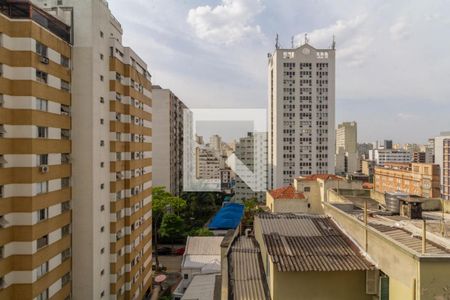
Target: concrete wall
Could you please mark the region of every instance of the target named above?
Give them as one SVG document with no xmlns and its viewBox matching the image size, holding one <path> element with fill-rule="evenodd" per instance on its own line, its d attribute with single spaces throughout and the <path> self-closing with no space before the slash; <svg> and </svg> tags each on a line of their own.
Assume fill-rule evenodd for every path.
<svg viewBox="0 0 450 300">
<path fill-rule="evenodd" d="M 419 275 L 422 280 L 419 283 L 418 287 L 420 291 L 420 299 L 450 299 L 450 261 L 448 260 L 430 259 L 425 261 L 421 261 Z"/>
<path fill-rule="evenodd" d="M 372 296 L 366 294 L 366 271 L 338 272 L 279 272 L 273 264 L 271 268 L 273 279 L 271 284 L 269 284 L 272 300 L 306 299 L 311 300 L 321 300 L 325 299 L 342 300 L 357 300 L 372 299 Z M 394 299 L 403 299 L 401 298 L 391 298 Z"/>
</svg>

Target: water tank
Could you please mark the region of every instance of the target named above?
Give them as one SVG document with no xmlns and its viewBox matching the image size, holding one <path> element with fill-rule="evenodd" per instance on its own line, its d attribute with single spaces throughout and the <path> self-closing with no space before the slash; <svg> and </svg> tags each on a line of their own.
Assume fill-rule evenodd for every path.
<svg viewBox="0 0 450 300">
<path fill-rule="evenodd" d="M 400 213 L 400 202 L 398 198 L 400 195 L 400 197 L 404 196 L 408 196 L 408 194 L 396 192 L 397 193 L 385 193 L 385 198 L 386 206 L 387 210 L 393 213 L 398 214 Z"/>
</svg>

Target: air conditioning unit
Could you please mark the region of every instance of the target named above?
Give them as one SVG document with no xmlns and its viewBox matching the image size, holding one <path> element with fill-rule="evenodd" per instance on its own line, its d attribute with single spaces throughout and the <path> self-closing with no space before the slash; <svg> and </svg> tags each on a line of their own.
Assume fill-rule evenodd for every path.
<svg viewBox="0 0 450 300">
<path fill-rule="evenodd" d="M 41 173 L 47 173 L 49 170 L 49 166 L 47 165 L 40 165 L 39 169 Z"/>
<path fill-rule="evenodd" d="M 122 98 L 120 94 L 116 94 L 116 100 L 119 100 L 119 102 Z"/>
<path fill-rule="evenodd" d="M 49 64 L 49 61 L 48 57 L 42 56 L 40 58 L 40 62 L 44 64 Z"/>
</svg>

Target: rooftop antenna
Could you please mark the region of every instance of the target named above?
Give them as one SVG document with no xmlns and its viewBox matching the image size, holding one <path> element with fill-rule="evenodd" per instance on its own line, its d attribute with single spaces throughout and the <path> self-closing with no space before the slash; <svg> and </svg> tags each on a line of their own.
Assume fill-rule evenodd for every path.
<svg viewBox="0 0 450 300">
<path fill-rule="evenodd" d="M 292 36 L 291 39 L 291 48 L 294 49 L 294 36 Z"/>
<path fill-rule="evenodd" d="M 279 49 L 279 37 L 277 32 L 275 42 L 275 48 L 278 49 Z"/>
<path fill-rule="evenodd" d="M 305 42 L 304 40 L 305 44 L 308 44 L 309 40 L 308 39 L 308 33 L 305 33 Z"/>
<path fill-rule="evenodd" d="M 335 35 L 333 34 L 332 46 L 331 47 L 334 51 L 336 47 L 336 44 Z"/>
</svg>

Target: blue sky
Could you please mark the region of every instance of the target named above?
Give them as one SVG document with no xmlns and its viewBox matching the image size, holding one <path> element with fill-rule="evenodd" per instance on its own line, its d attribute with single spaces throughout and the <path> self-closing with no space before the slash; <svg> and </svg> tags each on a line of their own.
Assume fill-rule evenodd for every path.
<svg viewBox="0 0 450 300">
<path fill-rule="evenodd" d="M 134 48 L 148 64 L 153 77 L 153 83 L 172 89 L 188 106 L 195 108 L 265 108 L 267 100 L 267 53 L 273 51 L 275 34 L 279 33 L 282 46 L 290 47 L 292 35 L 295 42 L 299 42 L 307 31 L 312 45 L 318 47 L 328 47 L 334 33 L 337 41 L 336 116 L 337 121 L 357 121 L 359 128 L 359 141 L 367 141 L 388 138 L 400 143 L 413 142 L 423 143 L 428 138 L 450 129 L 450 1 L 446 0 L 275 0 L 109 0 L 111 10 L 120 21 L 124 29 L 124 43 Z"/>
</svg>

